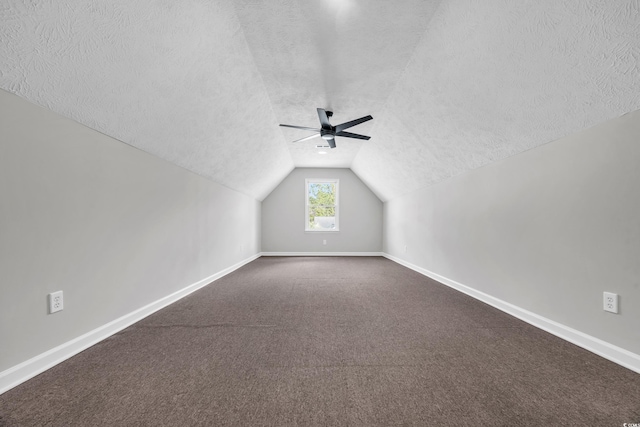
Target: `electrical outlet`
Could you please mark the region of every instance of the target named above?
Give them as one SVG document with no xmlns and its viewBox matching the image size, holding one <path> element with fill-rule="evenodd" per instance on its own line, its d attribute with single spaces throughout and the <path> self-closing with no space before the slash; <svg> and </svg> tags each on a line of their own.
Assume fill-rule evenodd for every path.
<svg viewBox="0 0 640 427">
<path fill-rule="evenodd" d="M 603 309 L 606 311 L 614 313 L 618 313 L 618 295 L 613 293 L 605 292 L 603 294 Z"/>
<path fill-rule="evenodd" d="M 49 294 L 49 312 L 50 314 L 63 310 L 63 291 L 58 291 Z"/>
<path fill-rule="evenodd" d="M 323 245 L 326 245 L 327 243 L 327 241 L 325 240 L 323 240 Z"/>
</svg>

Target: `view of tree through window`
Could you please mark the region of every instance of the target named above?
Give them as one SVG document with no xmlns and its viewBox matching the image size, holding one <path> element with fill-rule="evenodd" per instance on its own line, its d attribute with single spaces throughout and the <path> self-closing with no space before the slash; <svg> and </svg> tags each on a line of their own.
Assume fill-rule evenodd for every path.
<svg viewBox="0 0 640 427">
<path fill-rule="evenodd" d="M 329 180 L 319 181 L 307 180 L 307 218 L 306 231 L 338 231 L 338 218 L 337 214 L 338 204 L 338 180 Z"/>
</svg>

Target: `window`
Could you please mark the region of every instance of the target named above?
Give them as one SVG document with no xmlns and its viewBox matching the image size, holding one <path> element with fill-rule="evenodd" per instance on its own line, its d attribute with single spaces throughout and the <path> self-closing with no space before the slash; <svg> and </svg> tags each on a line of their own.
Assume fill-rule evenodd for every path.
<svg viewBox="0 0 640 427">
<path fill-rule="evenodd" d="M 306 199 L 305 228 L 306 231 L 339 231 L 339 223 L 338 206 L 339 202 L 338 193 L 339 179 L 305 179 L 305 201 Z"/>
</svg>

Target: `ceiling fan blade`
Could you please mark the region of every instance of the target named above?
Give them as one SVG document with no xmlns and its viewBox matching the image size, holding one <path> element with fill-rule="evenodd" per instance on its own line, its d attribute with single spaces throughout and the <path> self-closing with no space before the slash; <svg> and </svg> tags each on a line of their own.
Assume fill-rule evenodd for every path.
<svg viewBox="0 0 640 427">
<path fill-rule="evenodd" d="M 317 108 L 317 110 L 320 122 L 322 126 L 322 128 L 327 129 L 331 128 L 331 123 L 330 125 L 329 119 L 325 110 L 321 108 Z"/>
<path fill-rule="evenodd" d="M 336 148 L 335 139 L 330 139 L 326 141 L 328 142 L 329 145 L 331 149 Z"/>
<path fill-rule="evenodd" d="M 291 142 L 295 142 L 294 143 L 306 141 L 317 137 L 321 135 L 318 133 L 315 134 L 311 135 Z"/>
<path fill-rule="evenodd" d="M 357 134 L 348 132 L 340 131 L 341 132 L 337 132 L 335 136 L 347 137 L 352 138 L 367 140 L 371 139 L 369 138 L 371 137 L 359 134 Z"/>
<path fill-rule="evenodd" d="M 296 128 L 294 129 L 308 130 L 316 132 L 320 132 L 320 129 L 308 127 L 297 126 L 293 125 L 281 124 L 279 126 L 283 127 Z"/>
<path fill-rule="evenodd" d="M 336 132 L 340 132 L 346 129 L 357 125 L 370 120 L 374 118 L 370 115 L 366 116 L 358 119 L 347 122 L 341 124 L 336 126 Z"/>
</svg>

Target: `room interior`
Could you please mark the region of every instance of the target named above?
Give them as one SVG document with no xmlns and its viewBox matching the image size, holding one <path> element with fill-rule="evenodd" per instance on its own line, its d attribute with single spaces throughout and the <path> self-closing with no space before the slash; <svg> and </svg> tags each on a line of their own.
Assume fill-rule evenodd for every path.
<svg viewBox="0 0 640 427">
<path fill-rule="evenodd" d="M 212 2 L 122 1 L 96 4 L 70 0 L 50 3 L 9 0 L 0 11 L 0 196 L 0 283 L 0 394 L 5 392 L 146 317 L 259 258 L 271 256 L 381 256 L 409 268 L 628 369 L 640 374 L 640 281 L 640 194 L 637 190 L 640 124 L 640 9 L 636 1 L 611 2 L 379 1 L 262 2 L 216 0 Z M 305 233 L 303 181 L 307 178 L 340 178 L 342 208 L 340 233 Z M 326 149 L 321 138 L 295 143 L 306 132 L 277 126 L 282 123 L 318 127 L 317 107 L 332 110 L 332 124 L 371 114 L 374 119 L 352 130 L 372 137 L 367 141 L 336 137 L 335 149 Z M 64 290 L 64 310 L 49 314 L 48 294 Z M 618 313 L 603 311 L 603 291 L 618 295 Z"/>
</svg>

